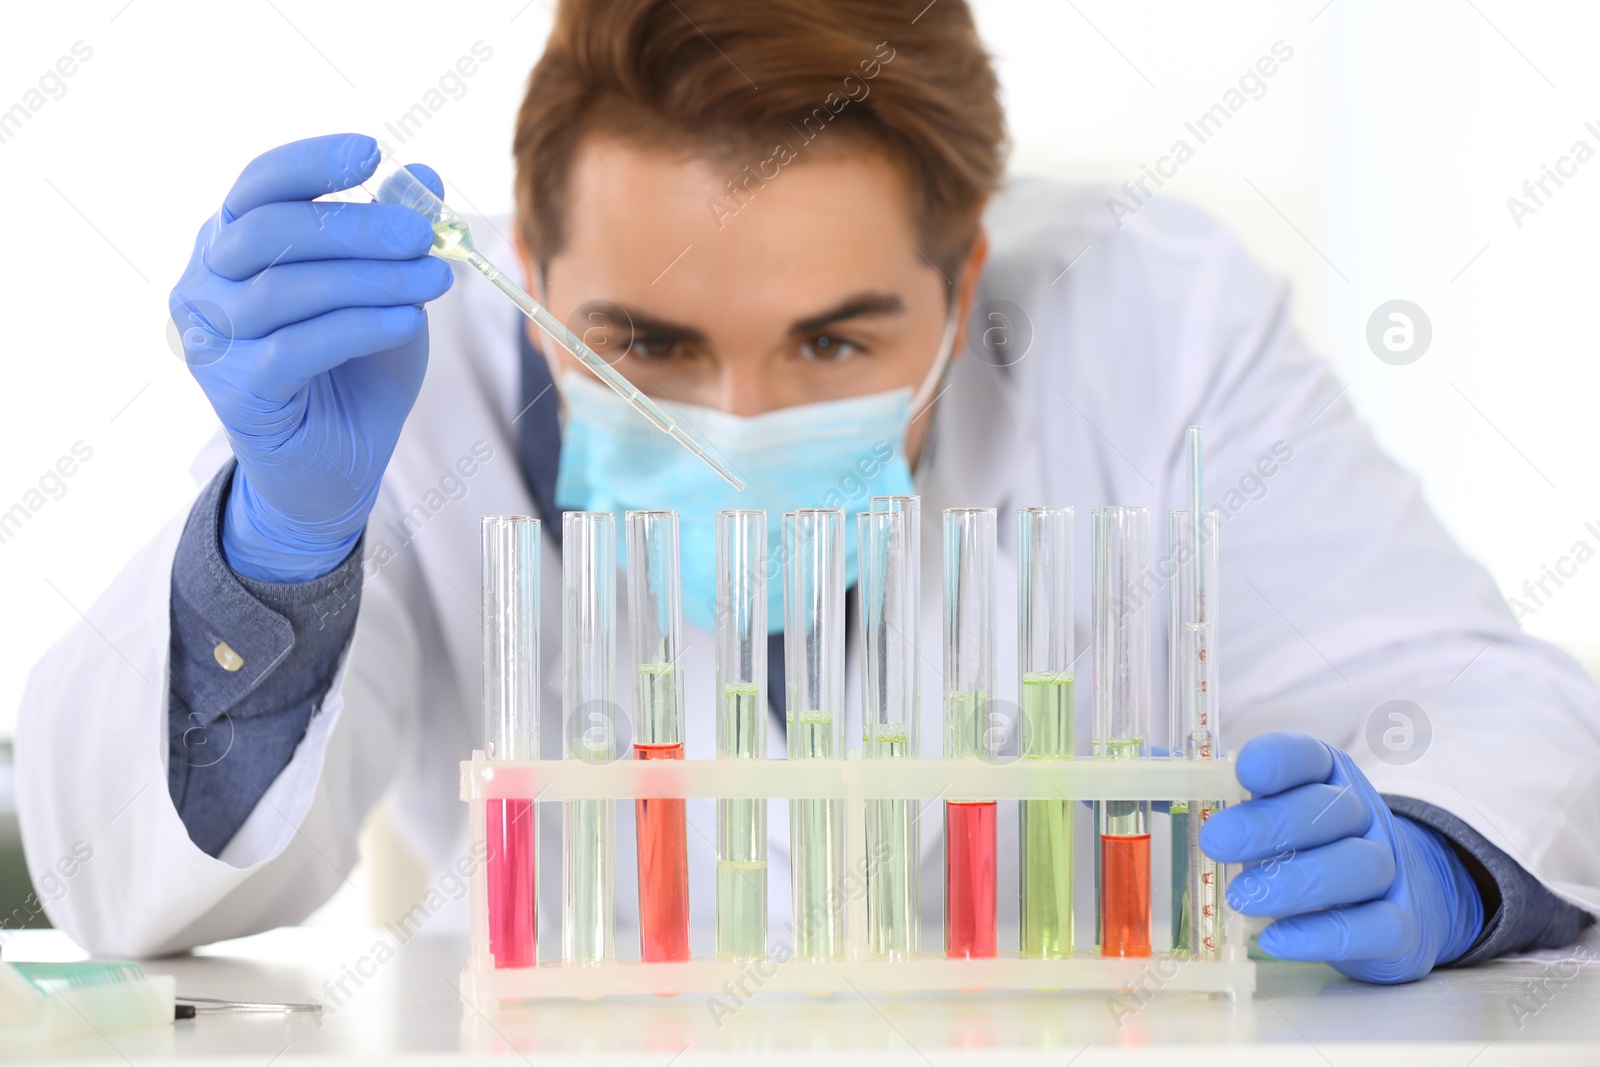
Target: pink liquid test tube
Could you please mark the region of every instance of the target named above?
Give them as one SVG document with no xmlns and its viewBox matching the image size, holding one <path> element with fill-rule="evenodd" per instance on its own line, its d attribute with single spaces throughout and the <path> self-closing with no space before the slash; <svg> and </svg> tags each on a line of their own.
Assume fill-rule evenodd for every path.
<svg viewBox="0 0 1600 1067">
<path fill-rule="evenodd" d="M 490 760 L 529 760 L 538 758 L 538 559 L 540 523 L 526 516 L 484 516 L 481 528 L 482 673 L 484 736 Z M 488 918 L 490 953 L 497 968 L 531 967 L 537 963 L 537 896 L 536 892 L 537 806 L 528 798 L 484 801 Z"/>
<path fill-rule="evenodd" d="M 537 845 L 535 804 L 530 800 L 510 799 L 485 801 L 490 951 L 497 967 L 530 967 L 536 964 L 537 913 L 535 867 Z"/>
</svg>

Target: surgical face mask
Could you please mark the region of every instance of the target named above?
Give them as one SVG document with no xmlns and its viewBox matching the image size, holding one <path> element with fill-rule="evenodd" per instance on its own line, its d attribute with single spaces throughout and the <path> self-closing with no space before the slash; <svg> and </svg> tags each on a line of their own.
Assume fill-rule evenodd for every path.
<svg viewBox="0 0 1600 1067">
<path fill-rule="evenodd" d="M 716 511 L 734 508 L 765 510 L 768 516 L 768 628 L 773 634 L 783 630 L 781 541 L 782 513 L 803 508 L 841 509 L 846 512 L 846 582 L 853 585 L 856 573 L 855 515 L 866 510 L 872 496 L 912 494 L 914 485 L 903 449 L 910 420 L 942 378 L 954 343 L 954 308 L 934 366 L 915 396 L 909 387 L 847 399 L 789 407 L 747 418 L 691 404 L 666 404 L 668 411 L 748 483 L 744 492 L 736 491 L 686 450 L 666 438 L 616 394 L 584 372 L 568 371 L 560 378 L 566 413 L 555 500 L 560 508 L 613 512 L 622 523 L 625 510 L 668 509 L 679 511 L 683 609 L 688 622 L 704 630 L 716 629 Z"/>
</svg>

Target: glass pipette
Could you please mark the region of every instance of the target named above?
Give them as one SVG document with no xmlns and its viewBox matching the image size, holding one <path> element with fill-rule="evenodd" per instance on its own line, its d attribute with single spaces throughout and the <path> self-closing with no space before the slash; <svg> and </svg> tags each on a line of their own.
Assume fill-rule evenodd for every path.
<svg viewBox="0 0 1600 1067">
<path fill-rule="evenodd" d="M 670 436 L 736 489 L 743 491 L 746 483 L 651 400 L 477 250 L 466 222 L 410 171 L 383 154 L 373 175 L 361 185 L 376 201 L 410 208 L 429 218 L 434 229 L 433 255 L 465 262 L 481 274 L 562 347 L 623 398 L 658 429 Z"/>
</svg>

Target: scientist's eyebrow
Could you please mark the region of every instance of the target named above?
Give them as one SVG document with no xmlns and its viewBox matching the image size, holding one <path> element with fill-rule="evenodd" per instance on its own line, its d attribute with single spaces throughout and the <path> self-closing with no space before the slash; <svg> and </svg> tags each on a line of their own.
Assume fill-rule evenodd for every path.
<svg viewBox="0 0 1600 1067">
<path fill-rule="evenodd" d="M 794 336 L 816 333 L 840 322 L 855 318 L 896 314 L 904 312 L 904 302 L 895 294 L 865 293 L 850 297 L 832 309 L 796 321 L 789 327 L 789 335 Z"/>
<path fill-rule="evenodd" d="M 652 317 L 618 304 L 597 304 L 586 316 L 592 321 L 598 317 L 618 329 L 630 329 L 633 339 L 644 339 L 656 344 L 675 343 L 702 345 L 706 343 L 705 334 L 699 329 Z M 851 319 L 904 313 L 904 302 L 897 294 L 863 293 L 849 297 L 831 309 L 796 320 L 788 329 L 789 336 L 802 336 L 818 332 L 838 323 Z"/>
<path fill-rule="evenodd" d="M 630 330 L 633 339 L 645 339 L 653 343 L 681 343 L 693 345 L 703 345 L 706 340 L 705 334 L 698 329 L 651 317 L 620 305 L 598 306 L 586 314 L 589 319 L 599 317 L 620 330 Z"/>
</svg>

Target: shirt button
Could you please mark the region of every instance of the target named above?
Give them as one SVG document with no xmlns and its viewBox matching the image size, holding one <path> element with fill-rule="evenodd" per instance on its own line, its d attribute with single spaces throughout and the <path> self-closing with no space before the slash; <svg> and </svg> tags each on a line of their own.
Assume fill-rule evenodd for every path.
<svg viewBox="0 0 1600 1067">
<path fill-rule="evenodd" d="M 213 651 L 214 658 L 218 665 L 227 672 L 236 672 L 242 668 L 244 661 L 234 649 L 224 641 L 217 643 Z"/>
</svg>

